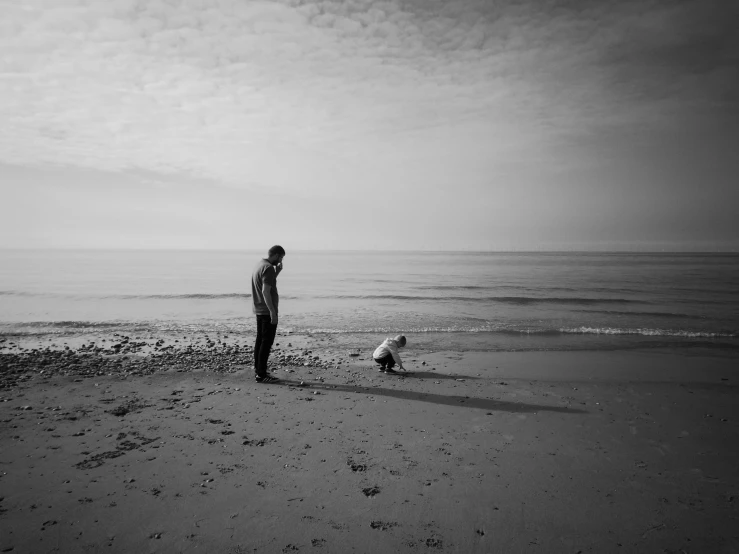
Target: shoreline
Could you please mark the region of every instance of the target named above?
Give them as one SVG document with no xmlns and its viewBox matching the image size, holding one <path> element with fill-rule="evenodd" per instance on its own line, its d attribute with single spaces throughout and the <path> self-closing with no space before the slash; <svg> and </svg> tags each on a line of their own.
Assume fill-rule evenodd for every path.
<svg viewBox="0 0 739 554">
<path fill-rule="evenodd" d="M 25 336 L 0 336 L 0 391 L 36 375 L 45 379 L 55 375 L 73 375 L 82 377 L 150 375 L 162 371 L 173 372 L 212 371 L 220 374 L 237 372 L 253 365 L 251 335 L 246 339 L 234 333 L 185 335 L 180 338 L 155 336 L 151 334 L 133 336 L 115 332 L 50 338 L 43 341 Z M 496 375 L 501 365 L 520 378 L 543 380 L 598 380 L 605 372 L 611 379 L 651 381 L 697 380 L 707 382 L 731 379 L 730 361 L 739 359 L 739 353 L 731 349 L 704 348 L 699 346 L 635 348 L 607 350 L 525 350 L 521 351 L 439 350 L 424 350 L 411 346 L 402 350 L 401 355 L 410 367 L 451 369 L 465 376 L 471 367 L 478 373 L 482 367 L 489 376 Z M 345 368 L 349 365 L 374 369 L 371 353 L 375 348 L 361 349 L 336 343 L 330 336 L 278 332 L 270 359 L 270 369 L 279 373 L 289 367 L 325 370 Z M 562 355 L 587 356 L 594 362 L 587 364 L 561 364 L 553 361 L 564 359 Z M 663 363 L 665 357 L 674 358 L 672 363 Z"/>
<path fill-rule="evenodd" d="M 724 552 L 739 550 L 739 475 L 739 380 L 733 358 L 665 351 L 591 352 L 407 352 L 404 360 L 412 372 L 395 376 L 378 373 L 372 361 L 318 338 L 283 336 L 273 357 L 281 385 L 254 384 L 246 349 L 217 343 L 193 353 L 174 349 L 147 353 L 144 346 L 123 345 L 125 355 L 73 351 L 43 374 L 30 354 L 23 369 L 3 367 L 4 389 L 0 390 L 1 446 L 0 551 L 35 552 L 86 550 L 117 552 L 523 552 Z M 97 359 L 123 360 L 98 370 Z"/>
<path fill-rule="evenodd" d="M 725 338 L 684 337 L 678 340 L 673 337 L 596 334 L 592 333 L 553 336 L 532 334 L 461 332 L 403 333 L 410 339 L 405 351 L 417 356 L 426 353 L 442 351 L 489 353 L 562 352 L 594 352 L 671 351 L 689 353 L 694 350 L 700 355 L 732 357 L 739 359 L 739 341 Z M 33 333 L 0 331 L 0 353 L 37 349 L 49 350 L 72 349 L 93 345 L 103 350 L 109 349 L 117 342 L 129 347 L 134 343 L 140 343 L 134 353 L 152 354 L 160 350 L 159 346 L 176 349 L 189 347 L 201 349 L 209 343 L 225 344 L 231 347 L 252 348 L 255 330 L 249 327 L 237 330 L 180 330 L 176 331 L 99 329 L 64 333 Z M 376 332 L 300 332 L 278 329 L 277 342 L 298 344 L 307 347 L 312 344 L 326 343 L 328 348 L 337 351 L 371 351 L 388 336 L 396 336 L 400 331 Z"/>
</svg>

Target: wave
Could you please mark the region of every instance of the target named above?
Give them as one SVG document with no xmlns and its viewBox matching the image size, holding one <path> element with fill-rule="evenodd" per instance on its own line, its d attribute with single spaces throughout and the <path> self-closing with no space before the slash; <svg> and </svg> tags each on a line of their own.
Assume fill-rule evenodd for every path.
<svg viewBox="0 0 739 554">
<path fill-rule="evenodd" d="M 441 285 L 412 287 L 417 290 L 440 291 L 460 291 L 460 295 L 384 294 L 323 294 L 313 295 L 291 294 L 281 295 L 281 299 L 302 301 L 321 300 L 359 300 L 409 302 L 454 302 L 475 303 L 484 302 L 517 305 L 553 304 L 564 305 L 638 304 L 645 305 L 655 304 L 653 300 L 632 297 L 631 294 L 640 292 L 626 289 L 588 289 L 592 294 L 603 293 L 610 295 L 599 297 L 574 295 L 570 296 L 510 295 L 465 295 L 463 291 L 490 291 L 497 288 L 510 289 L 520 289 L 545 294 L 552 291 L 578 293 L 582 294 L 585 291 L 566 287 L 553 287 L 535 291 L 526 287 L 510 286 L 493 287 L 474 285 L 464 286 Z M 252 294 L 236 292 L 216 293 L 167 293 L 145 294 L 75 294 L 52 292 L 37 292 L 0 290 L 0 296 L 63 298 L 76 301 L 113 300 L 133 301 L 142 300 L 237 300 L 242 301 L 251 299 Z M 725 305 L 728 300 L 707 298 L 677 298 L 672 301 L 681 304 Z M 592 311 L 598 313 L 621 315 L 643 315 L 659 317 L 692 317 L 687 315 L 642 311 L 644 312 Z"/>
<path fill-rule="evenodd" d="M 703 320 L 716 319 L 705 315 L 689 314 L 670 312 L 637 311 L 604 310 L 597 310 L 579 309 L 574 311 L 583 313 L 594 314 L 621 315 L 629 316 L 667 318 L 693 319 L 698 320 Z"/>
<path fill-rule="evenodd" d="M 624 298 L 559 297 L 517 296 L 471 296 L 457 295 L 437 296 L 403 295 L 369 294 L 348 294 L 305 296 L 304 295 L 281 295 L 283 300 L 321 300 L 325 299 L 344 300 L 405 301 L 409 302 L 430 301 L 453 302 L 487 302 L 519 305 L 542 304 L 565 304 L 586 305 L 640 303 L 649 305 L 648 301 Z M 230 299 L 247 300 L 251 298 L 251 294 L 245 293 L 194 293 L 172 294 L 141 294 L 137 295 L 117 294 L 106 294 L 85 296 L 48 293 L 36 293 L 0 291 L 0 295 L 51 297 L 64 297 L 79 300 L 111 299 L 116 300 L 217 300 Z M 484 288 L 482 287 L 463 287 L 467 289 Z"/>
<path fill-rule="evenodd" d="M 411 287 L 418 290 L 490 290 L 496 288 L 523 288 L 525 287 L 501 285 L 493 286 L 469 285 L 423 285 L 421 286 Z"/>
<path fill-rule="evenodd" d="M 471 296 L 457 295 L 437 296 L 403 295 L 365 294 L 355 295 L 319 295 L 313 296 L 291 295 L 280 295 L 283 300 L 338 299 L 344 300 L 409 301 L 476 302 L 488 302 L 517 305 L 550 304 L 590 305 L 607 304 L 652 304 L 647 300 L 618 297 L 603 297 L 599 298 L 574 296 L 570 297 L 563 296 L 557 297 L 522 296 Z M 100 298 L 106 298 L 128 300 L 219 300 L 228 299 L 249 300 L 252 295 L 248 293 L 185 293 L 181 294 L 114 295 L 105 295 Z M 448 287 L 449 290 L 480 290 L 486 287 Z M 725 304 L 721 301 L 704 299 L 699 302 L 706 304 Z M 558 290 L 578 292 L 574 289 L 568 289 L 562 288 Z M 634 312 L 638 314 L 653 315 L 649 312 Z M 614 292 L 604 288 L 602 292 Z M 21 293 L 26 296 L 32 293 Z M 623 312 L 624 315 L 631 312 Z"/>
<path fill-rule="evenodd" d="M 496 328 L 495 326 L 482 326 L 474 327 L 453 326 L 449 327 L 413 327 L 403 329 L 404 334 L 459 333 L 484 333 L 517 336 L 533 335 L 538 336 L 587 335 L 636 335 L 648 337 L 708 338 L 739 338 L 739 333 L 733 332 L 715 332 L 668 329 L 588 327 L 537 329 Z M 371 334 L 396 333 L 397 329 L 388 327 L 376 327 L 372 328 L 350 329 L 319 328 L 299 329 L 291 329 L 291 332 L 302 333 L 329 334 Z"/>
<path fill-rule="evenodd" d="M 122 295 L 112 296 L 112 298 L 137 299 L 202 299 L 206 300 L 217 299 L 229 299 L 233 298 L 246 299 L 251 298 L 251 294 L 241 293 L 218 293 L 214 294 L 198 293 L 193 293 L 191 294 L 162 294 L 140 295 Z"/>
<path fill-rule="evenodd" d="M 86 295 L 74 295 L 55 293 L 39 293 L 15 291 L 0 291 L 0 296 L 13 296 L 64 297 L 84 300 L 103 299 L 134 300 L 142 300 L 157 299 L 174 300 L 201 299 L 205 300 L 220 299 L 247 299 L 251 298 L 251 294 L 245 293 L 192 293 L 170 294 L 112 294 Z"/>
<path fill-rule="evenodd" d="M 350 299 L 412 301 L 446 301 L 469 302 L 489 302 L 522 305 L 545 303 L 560 304 L 579 304 L 583 305 L 611 303 L 621 304 L 632 303 L 649 304 L 647 301 L 623 298 L 600 298 L 578 297 L 544 297 L 522 296 L 434 296 L 396 295 L 337 295 L 333 296 L 325 295 L 316 297 L 317 298 Z"/>
<path fill-rule="evenodd" d="M 606 328 L 579 327 L 575 328 L 570 328 L 558 329 L 562 334 L 586 334 L 609 335 L 631 335 L 688 338 L 738 338 L 739 334 L 732 332 L 716 332 L 667 329 L 633 328 Z"/>
<path fill-rule="evenodd" d="M 616 294 L 631 293 L 642 293 L 643 289 L 630 288 L 626 287 L 592 287 L 584 286 L 576 287 L 554 286 L 542 286 L 534 287 L 525 285 L 505 284 L 497 284 L 493 285 L 422 285 L 411 287 L 415 290 L 497 290 L 506 289 L 520 291 L 540 291 L 544 293 L 556 292 L 575 293 L 581 293 L 585 292 L 596 293 Z"/>
<path fill-rule="evenodd" d="M 59 327 L 75 329 L 82 328 L 108 328 L 129 327 L 133 325 L 137 325 L 137 323 L 127 322 L 101 322 L 79 321 L 38 321 L 34 322 L 12 323 L 6 323 L 0 324 L 0 326 L 13 326 L 37 328 Z"/>
<path fill-rule="evenodd" d="M 551 338 L 580 335 L 585 336 L 606 336 L 615 338 L 620 336 L 691 340 L 698 339 L 739 339 L 739 332 L 726 330 L 714 331 L 662 328 L 631 328 L 583 326 L 548 328 L 505 326 L 494 323 L 482 324 L 459 324 L 444 326 L 404 326 L 403 331 L 406 335 L 455 334 L 468 334 L 517 337 L 547 337 Z M 249 319 L 239 318 L 229 321 L 176 322 L 172 321 L 106 321 L 102 322 L 78 321 L 0 323 L 0 336 L 17 335 L 58 335 L 84 333 L 103 333 L 116 331 L 137 332 L 169 332 L 180 333 L 221 332 L 249 333 L 252 328 Z M 299 325 L 282 327 L 281 332 L 291 334 L 356 335 L 379 334 L 395 335 L 398 330 L 396 326 L 371 326 L 351 328 L 315 327 Z"/>
</svg>

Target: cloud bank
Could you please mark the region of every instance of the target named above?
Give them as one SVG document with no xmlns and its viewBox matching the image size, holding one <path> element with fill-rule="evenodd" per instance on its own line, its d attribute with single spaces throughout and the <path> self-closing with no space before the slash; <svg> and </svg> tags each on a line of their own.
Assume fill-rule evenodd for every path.
<svg viewBox="0 0 739 554">
<path fill-rule="evenodd" d="M 686 107 L 693 113 L 716 110 L 733 101 L 737 40 L 730 32 L 727 2 L 627 2 L 614 5 L 572 2 L 395 1 L 251 2 L 236 1 L 30 0 L 3 6 L 2 38 L 0 155 L 5 163 L 53 163 L 116 170 L 132 167 L 244 183 L 256 178 L 283 187 L 299 176 L 285 166 L 308 167 L 317 156 L 339 165 L 360 149 L 378 147 L 397 135 L 479 121 L 489 126 L 488 139 L 505 134 L 490 150 L 510 154 L 510 148 L 531 147 L 562 135 L 577 137 L 604 126 L 667 125 Z"/>
<path fill-rule="evenodd" d="M 538 195 L 545 180 L 574 171 L 597 175 L 599 168 L 619 157 L 624 146 L 642 142 L 650 146 L 678 133 L 693 133 L 697 125 L 725 141 L 739 136 L 738 128 L 721 123 L 738 112 L 739 42 L 734 31 L 739 15 L 737 4 L 718 0 L 628 0 L 623 2 L 442 0 L 282 0 L 245 2 L 241 0 L 20 0 L 2 3 L 0 33 L 0 164 L 81 168 L 105 172 L 140 172 L 200 180 L 250 190 L 351 197 L 366 190 L 455 186 L 469 192 L 518 186 Z M 497 202 L 512 193 L 498 190 Z"/>
</svg>

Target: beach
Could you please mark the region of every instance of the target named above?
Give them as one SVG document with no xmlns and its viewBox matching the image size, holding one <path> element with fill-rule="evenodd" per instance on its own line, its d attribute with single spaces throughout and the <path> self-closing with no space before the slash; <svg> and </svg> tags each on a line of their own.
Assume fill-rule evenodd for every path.
<svg viewBox="0 0 739 554">
<path fill-rule="evenodd" d="M 130 338 L 33 349 L 5 336 L 2 340 L 0 542 L 1 552 L 622 552 L 739 552 L 739 436 L 739 380 L 734 357 L 716 350 L 672 350 L 500 352 L 409 352 L 405 362 L 411 371 L 395 376 L 378 372 L 367 352 L 343 348 L 321 336 L 280 334 L 271 361 L 280 385 L 254 383 L 248 340 L 235 337 L 158 342 Z"/>
<path fill-rule="evenodd" d="M 0 1 L 0 480 L 0 554 L 436 554 L 739 554 L 739 38 L 739 1 L 620 2 L 437 0 Z"/>
</svg>

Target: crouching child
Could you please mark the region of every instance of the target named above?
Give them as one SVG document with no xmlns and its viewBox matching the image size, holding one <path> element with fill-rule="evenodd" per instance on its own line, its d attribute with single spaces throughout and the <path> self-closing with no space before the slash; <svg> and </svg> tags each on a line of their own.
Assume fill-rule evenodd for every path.
<svg viewBox="0 0 739 554">
<path fill-rule="evenodd" d="M 394 338 L 388 338 L 374 351 L 373 355 L 374 361 L 380 365 L 379 371 L 387 373 L 397 373 L 393 369 L 396 363 L 402 371 L 407 371 L 404 367 L 401 358 L 399 354 L 398 349 L 406 345 L 406 336 L 399 335 Z"/>
</svg>

